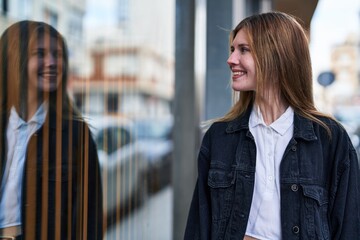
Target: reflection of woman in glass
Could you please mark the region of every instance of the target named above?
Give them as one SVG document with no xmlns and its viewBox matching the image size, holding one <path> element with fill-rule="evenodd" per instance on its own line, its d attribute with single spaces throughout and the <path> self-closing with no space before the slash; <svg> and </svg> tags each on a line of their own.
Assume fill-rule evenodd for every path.
<svg viewBox="0 0 360 240">
<path fill-rule="evenodd" d="M 66 91 L 68 64 L 68 55 L 65 39 L 52 27 L 42 22 L 22 21 L 11 25 L 3 34 L 0 40 L 0 78 L 1 82 L 0 131 L 0 236 L 19 236 L 25 239 L 102 239 L 102 196 L 99 167 L 95 145 L 91 137 L 89 128 L 76 111 L 70 101 Z"/>
<path fill-rule="evenodd" d="M 317 111 L 314 105 L 312 91 L 312 71 L 307 36 L 300 24 L 292 17 L 284 13 L 272 12 L 252 16 L 241 21 L 231 33 L 230 54 L 227 62 L 232 72 L 232 87 L 239 99 L 227 114 L 211 126 L 204 136 L 198 160 L 198 178 L 189 215 L 186 231 L 185 239 L 285 239 L 360 239 L 360 214 L 359 169 L 356 153 L 344 128 L 330 117 Z"/>
</svg>

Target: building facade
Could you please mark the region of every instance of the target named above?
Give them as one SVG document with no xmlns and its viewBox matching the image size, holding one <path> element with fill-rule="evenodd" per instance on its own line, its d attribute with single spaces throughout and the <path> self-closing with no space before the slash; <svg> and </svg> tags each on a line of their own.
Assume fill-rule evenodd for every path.
<svg viewBox="0 0 360 240">
<path fill-rule="evenodd" d="M 70 89 L 78 107 L 87 115 L 96 115 L 100 114 L 111 115 L 122 115 L 129 118 L 160 117 L 168 117 L 172 115 L 171 108 L 174 90 L 174 32 L 175 20 L 174 15 L 175 9 L 174 0 L 169 1 L 155 0 L 150 2 L 139 0 L 116 0 L 108 3 L 107 9 L 116 9 L 116 11 L 109 11 L 111 21 L 95 23 L 93 28 L 89 25 L 86 34 L 86 56 L 81 64 L 81 71 L 71 77 Z M 101 31 L 96 29 L 100 27 Z"/>
</svg>

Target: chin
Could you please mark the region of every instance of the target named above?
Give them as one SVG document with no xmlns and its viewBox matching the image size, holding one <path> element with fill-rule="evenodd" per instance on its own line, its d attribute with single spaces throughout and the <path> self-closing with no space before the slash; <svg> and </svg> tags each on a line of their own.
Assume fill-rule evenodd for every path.
<svg viewBox="0 0 360 240">
<path fill-rule="evenodd" d="M 244 91 L 242 92 L 247 91 L 254 91 L 254 89 L 253 88 L 245 87 L 241 86 L 243 87 L 235 86 L 233 84 L 232 89 L 235 91 Z"/>
<path fill-rule="evenodd" d="M 38 86 L 38 88 L 40 91 L 46 93 L 44 92 L 52 93 L 50 92 L 55 92 L 58 88 L 58 86 L 56 85 L 48 85 L 44 86 Z"/>
</svg>

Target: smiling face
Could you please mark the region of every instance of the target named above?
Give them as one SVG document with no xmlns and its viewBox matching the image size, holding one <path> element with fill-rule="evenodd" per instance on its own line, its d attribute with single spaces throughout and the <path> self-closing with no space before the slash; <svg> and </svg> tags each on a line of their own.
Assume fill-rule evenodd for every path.
<svg viewBox="0 0 360 240">
<path fill-rule="evenodd" d="M 232 42 L 231 47 L 231 53 L 227 61 L 228 64 L 232 72 L 232 86 L 233 90 L 238 91 L 256 91 L 256 78 L 255 63 L 251 51 L 248 38 L 246 33 L 244 30 L 240 30 L 236 35 Z"/>
<path fill-rule="evenodd" d="M 29 82 L 28 86 L 30 91 L 36 89 L 45 92 L 51 92 L 56 90 L 60 83 L 62 79 L 63 69 L 63 54 L 61 45 L 57 38 L 51 36 L 46 32 L 42 37 L 38 37 L 37 40 L 30 42 L 28 65 L 28 78 Z"/>
</svg>

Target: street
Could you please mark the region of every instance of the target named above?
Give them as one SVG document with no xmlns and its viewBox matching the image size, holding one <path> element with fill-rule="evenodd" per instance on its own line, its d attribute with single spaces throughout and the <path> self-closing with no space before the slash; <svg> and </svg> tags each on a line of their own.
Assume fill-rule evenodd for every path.
<svg viewBox="0 0 360 240">
<path fill-rule="evenodd" d="M 124 218 L 117 224 L 109 228 L 105 235 L 104 239 L 109 240 L 144 240 L 142 239 L 151 240 L 170 240 L 172 237 L 172 202 L 173 194 L 172 187 L 168 186 L 155 194 L 150 196 L 146 202 L 141 206 L 133 211 L 131 214 Z"/>
</svg>

